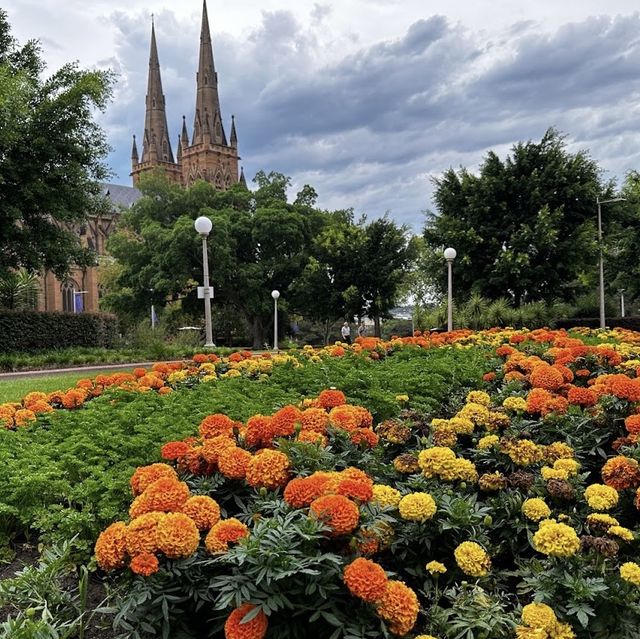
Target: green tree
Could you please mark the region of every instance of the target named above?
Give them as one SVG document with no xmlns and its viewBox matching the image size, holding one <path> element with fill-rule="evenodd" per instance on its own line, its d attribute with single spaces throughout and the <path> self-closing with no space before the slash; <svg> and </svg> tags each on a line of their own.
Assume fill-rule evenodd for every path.
<svg viewBox="0 0 640 639">
<path fill-rule="evenodd" d="M 103 162 L 108 149 L 104 134 L 93 119 L 94 109 L 104 110 L 111 92 L 112 76 L 109 72 L 80 70 L 75 64 L 67 64 L 47 78 L 43 77 L 44 64 L 38 42 L 30 41 L 21 48 L 12 36 L 6 12 L 0 9 L 0 273 L 23 267 L 32 272 L 45 268 L 63 277 L 72 263 L 84 265 L 94 262 L 92 254 L 81 246 L 78 235 L 71 227 L 85 219 L 87 213 L 100 211 L 105 204 L 98 181 L 106 179 L 108 172 Z"/>
<path fill-rule="evenodd" d="M 454 293 L 459 301 L 474 292 L 491 299 L 507 297 L 517 306 L 526 301 L 571 298 L 583 288 L 587 274 L 595 272 L 597 247 L 594 224 L 596 198 L 602 191 L 597 163 L 585 152 L 568 153 L 564 136 L 550 128 L 539 142 L 517 143 L 504 161 L 490 151 L 476 176 L 463 168 L 458 171 L 450 169 L 435 181 L 435 200 L 438 213 L 428 216 L 424 237 L 430 252 L 427 268 L 437 290 L 442 294 L 446 289 L 446 272 L 441 250 L 449 245 L 457 249 L 458 256 L 454 264 Z"/>
</svg>

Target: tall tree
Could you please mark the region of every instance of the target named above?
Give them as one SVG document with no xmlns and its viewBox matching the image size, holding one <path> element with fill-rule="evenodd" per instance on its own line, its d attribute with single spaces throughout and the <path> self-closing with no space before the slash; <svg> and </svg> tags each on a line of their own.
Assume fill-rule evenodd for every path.
<svg viewBox="0 0 640 639">
<path fill-rule="evenodd" d="M 602 192 L 597 164 L 586 152 L 568 153 L 564 136 L 550 128 L 539 142 L 517 143 L 504 161 L 490 151 L 476 176 L 464 168 L 458 171 L 451 169 L 435 181 L 435 200 L 438 212 L 428 217 L 424 238 L 431 252 L 428 268 L 437 289 L 444 293 L 446 283 L 442 249 L 452 245 L 458 252 L 454 267 L 456 297 L 461 300 L 474 291 L 493 299 L 508 296 L 517 306 L 525 301 L 572 297 L 580 288 L 584 274 L 595 270 L 597 248 L 594 224 L 596 198 Z"/>
<path fill-rule="evenodd" d="M 104 134 L 94 120 L 94 109 L 104 109 L 110 96 L 112 77 L 109 72 L 80 70 L 75 64 L 67 64 L 47 78 L 43 78 L 44 64 L 38 42 L 30 41 L 21 48 L 12 36 L 6 12 L 0 8 L 0 272 L 23 267 L 30 271 L 49 269 L 62 277 L 72 263 L 83 265 L 93 261 L 93 256 L 81 246 L 78 235 L 69 227 L 84 220 L 87 213 L 101 210 L 105 205 L 98 182 L 109 174 L 103 162 L 108 149 Z"/>
</svg>

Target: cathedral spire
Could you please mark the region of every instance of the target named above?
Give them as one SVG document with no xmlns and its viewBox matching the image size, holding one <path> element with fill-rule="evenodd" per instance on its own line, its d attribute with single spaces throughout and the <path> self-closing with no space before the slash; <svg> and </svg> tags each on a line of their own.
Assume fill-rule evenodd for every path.
<svg viewBox="0 0 640 639">
<path fill-rule="evenodd" d="M 217 75 L 215 68 L 209 25 L 206 0 L 203 0 L 203 9 L 200 41 L 199 62 L 197 76 L 196 104 L 192 145 L 207 143 L 222 145 L 226 145 L 226 138 L 222 122 L 219 99 Z"/>
<path fill-rule="evenodd" d="M 165 98 L 163 94 L 159 61 L 157 49 L 154 23 L 152 18 L 151 44 L 150 50 L 145 123 L 142 158 L 141 162 L 166 162 L 175 163 L 168 135 L 168 129 L 165 106 Z"/>
<path fill-rule="evenodd" d="M 239 180 L 239 183 L 246 189 L 248 189 L 243 167 L 241 167 L 241 172 Z"/>
<path fill-rule="evenodd" d="M 237 135 L 235 123 L 235 117 L 236 116 L 232 115 L 232 123 L 230 137 L 230 146 L 233 148 L 237 148 Z"/>
<path fill-rule="evenodd" d="M 189 142 L 185 116 L 183 114 L 182 119 L 182 126 L 181 139 L 181 143 L 183 147 L 187 147 L 189 144 Z"/>
<path fill-rule="evenodd" d="M 138 151 L 136 142 L 136 138 L 134 134 L 133 136 L 132 149 L 131 153 L 131 157 L 132 165 L 137 165 L 139 161 Z"/>
</svg>

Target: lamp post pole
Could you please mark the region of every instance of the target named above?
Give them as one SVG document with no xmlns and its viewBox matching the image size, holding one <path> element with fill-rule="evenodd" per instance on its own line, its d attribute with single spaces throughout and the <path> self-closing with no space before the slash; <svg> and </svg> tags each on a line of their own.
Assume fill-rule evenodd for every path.
<svg viewBox="0 0 640 639">
<path fill-rule="evenodd" d="M 274 340 L 273 342 L 274 346 L 273 350 L 278 353 L 278 301 L 280 294 L 278 290 L 273 290 L 271 295 L 274 301 Z"/>
<path fill-rule="evenodd" d="M 601 201 L 597 196 L 597 214 L 598 234 L 599 256 L 599 320 L 600 328 L 604 329 L 606 324 L 605 311 L 604 273 L 603 239 L 601 205 L 604 204 L 622 201 L 626 201 L 626 198 L 614 198 Z"/>
<path fill-rule="evenodd" d="M 214 348 L 212 333 L 211 306 L 208 259 L 207 240 L 212 228 L 212 222 L 207 216 L 201 216 L 196 219 L 194 226 L 196 230 L 200 235 L 202 239 L 203 267 L 204 300 L 205 314 L 205 333 L 206 337 L 205 344 L 205 348 Z"/>
<path fill-rule="evenodd" d="M 624 318 L 625 316 L 625 304 L 624 295 L 625 289 L 621 289 L 619 290 L 620 296 L 620 303 L 621 317 Z"/>
<path fill-rule="evenodd" d="M 447 262 L 448 278 L 447 316 L 447 331 L 450 332 L 453 330 L 453 302 L 452 287 L 453 289 L 452 280 L 452 265 L 457 253 L 454 248 L 449 247 L 445 249 L 444 256 Z"/>
</svg>

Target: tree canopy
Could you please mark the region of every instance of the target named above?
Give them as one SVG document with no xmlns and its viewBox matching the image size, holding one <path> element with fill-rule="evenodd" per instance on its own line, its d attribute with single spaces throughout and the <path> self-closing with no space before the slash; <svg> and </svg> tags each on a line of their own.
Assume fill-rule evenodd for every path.
<svg viewBox="0 0 640 639">
<path fill-rule="evenodd" d="M 94 120 L 95 109 L 104 109 L 110 96 L 112 77 L 109 72 L 80 70 L 76 64 L 67 64 L 45 79 L 40 47 L 36 41 L 30 41 L 21 47 L 12 36 L 6 12 L 0 8 L 0 273 L 23 267 L 32 272 L 45 268 L 63 277 L 72 263 L 85 264 L 93 260 L 92 255 L 82 248 L 77 234 L 69 226 L 82 221 L 89 212 L 97 212 L 105 205 L 98 182 L 109 174 L 103 162 L 108 149 L 104 134 Z"/>
<path fill-rule="evenodd" d="M 473 291 L 491 299 L 506 297 L 516 304 L 536 300 L 570 299 L 584 287 L 586 280 L 595 270 L 597 262 L 596 198 L 603 193 L 597 163 L 585 152 L 569 153 L 565 140 L 555 129 L 549 129 L 540 142 L 517 143 L 504 161 L 493 152 L 488 153 L 477 175 L 464 168 L 457 171 L 450 169 L 434 182 L 437 213 L 429 215 L 424 234 L 425 241 L 431 252 L 427 267 L 437 288 L 444 292 L 446 280 L 442 248 L 453 246 L 458 254 L 454 265 L 456 297 L 465 298 Z"/>
<path fill-rule="evenodd" d="M 257 190 L 252 193 L 239 184 L 224 192 L 218 191 L 203 181 L 186 190 L 170 184 L 160 175 L 145 175 L 139 184 L 144 196 L 120 218 L 117 232 L 109 240 L 108 249 L 119 264 L 117 276 L 111 278 L 112 287 L 104 299 L 110 307 L 137 317 L 144 317 L 151 302 L 159 306 L 179 299 L 185 311 L 200 314 L 200 302 L 196 297 L 196 287 L 202 278 L 201 240 L 194 231 L 193 222 L 198 215 L 207 215 L 214 222 L 208 245 L 211 282 L 215 289 L 214 306 L 234 308 L 250 326 L 255 346 L 261 347 L 271 325 L 273 312 L 272 289 L 281 291 L 281 310 L 303 315 L 313 320 L 330 322 L 368 314 L 375 318 L 384 317 L 395 303 L 400 284 L 410 260 L 409 240 L 406 231 L 386 217 L 368 223 L 365 218 L 355 223 L 351 211 L 325 211 L 315 208 L 316 191 L 306 184 L 292 203 L 287 201 L 286 192 L 290 179 L 282 174 L 261 172 L 256 176 Z"/>
</svg>

